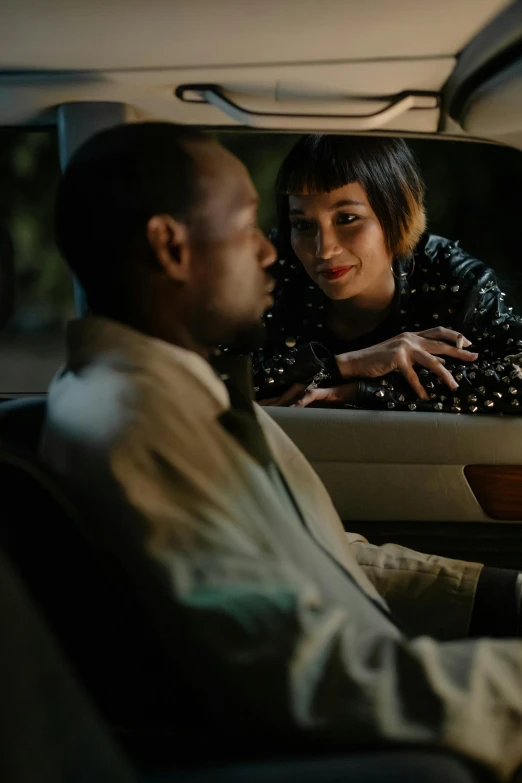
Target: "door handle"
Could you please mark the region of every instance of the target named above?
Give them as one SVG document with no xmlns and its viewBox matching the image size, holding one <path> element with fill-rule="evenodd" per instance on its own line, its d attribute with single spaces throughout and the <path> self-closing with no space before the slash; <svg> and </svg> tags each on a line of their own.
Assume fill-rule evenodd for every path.
<svg viewBox="0 0 522 783">
<path fill-rule="evenodd" d="M 185 102 L 209 104 L 219 109 L 225 114 L 242 125 L 267 130 L 289 130 L 304 131 L 311 130 L 311 123 L 318 122 L 321 130 L 356 131 L 376 130 L 412 109 L 430 109 L 437 108 L 439 104 L 439 97 L 437 93 L 418 91 L 404 91 L 390 98 L 388 106 L 367 114 L 343 115 L 319 114 L 314 113 L 306 114 L 257 111 L 243 107 L 235 101 L 218 85 L 206 84 L 180 85 L 175 91 L 176 97 Z M 357 100 L 365 100 L 382 102 L 383 98 L 373 98 L 365 99 L 358 96 Z"/>
</svg>

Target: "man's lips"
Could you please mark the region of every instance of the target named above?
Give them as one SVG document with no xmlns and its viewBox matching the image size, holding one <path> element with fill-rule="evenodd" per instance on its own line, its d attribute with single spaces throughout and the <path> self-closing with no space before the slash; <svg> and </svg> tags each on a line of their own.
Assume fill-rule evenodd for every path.
<svg viewBox="0 0 522 783">
<path fill-rule="evenodd" d="M 335 280 L 340 278 L 352 269 L 354 268 L 352 264 L 351 266 L 336 267 L 322 270 L 318 273 L 328 280 Z"/>
</svg>

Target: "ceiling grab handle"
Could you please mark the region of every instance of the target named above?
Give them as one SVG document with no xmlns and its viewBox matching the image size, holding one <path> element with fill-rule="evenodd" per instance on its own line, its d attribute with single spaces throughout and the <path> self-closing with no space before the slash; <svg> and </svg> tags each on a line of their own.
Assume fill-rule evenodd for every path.
<svg viewBox="0 0 522 783">
<path fill-rule="evenodd" d="M 184 85 L 177 88 L 176 96 L 182 100 L 189 102 L 210 104 L 221 110 L 226 115 L 240 124 L 255 128 L 267 130 L 291 130 L 304 131 L 311 130 L 313 125 L 317 122 L 317 128 L 322 130 L 357 131 L 377 130 L 412 109 L 425 108 L 431 109 L 439 107 L 438 94 L 418 91 L 405 91 L 391 98 L 388 106 L 367 114 L 345 115 L 276 113 L 252 110 L 240 106 L 217 85 L 199 85 Z M 378 101 L 382 103 L 385 98 L 364 99 L 360 97 L 356 100 Z M 198 96 L 199 100 L 187 95 Z"/>
</svg>

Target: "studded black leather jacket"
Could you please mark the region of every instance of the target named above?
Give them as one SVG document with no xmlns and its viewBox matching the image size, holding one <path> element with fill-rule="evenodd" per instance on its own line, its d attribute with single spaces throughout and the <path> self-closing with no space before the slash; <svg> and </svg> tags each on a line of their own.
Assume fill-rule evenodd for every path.
<svg viewBox="0 0 522 783">
<path fill-rule="evenodd" d="M 402 268 L 390 314 L 377 329 L 361 338 L 350 342 L 340 340 L 327 327 L 325 314 L 328 298 L 306 275 L 300 264 L 279 259 L 274 268 L 277 283 L 274 308 L 266 315 L 267 341 L 263 350 L 254 356 L 254 380 L 257 399 L 275 398 L 296 382 L 326 386 L 343 382 L 334 355 L 374 345 L 405 331 L 416 332 L 439 326 L 445 326 L 463 333 L 474 344 L 468 349 L 480 353 L 474 364 L 461 364 L 446 356 L 446 365 L 460 386 L 454 392 L 437 376 L 424 369 L 420 371 L 421 381 L 430 395 L 429 402 L 420 400 L 401 374 L 396 372 L 379 379 L 361 379 L 358 384 L 356 407 L 389 410 L 432 411 L 460 413 L 522 413 L 522 319 L 506 306 L 493 271 L 463 251 L 458 244 L 434 235 L 424 235 L 414 253 L 414 264 Z"/>
</svg>

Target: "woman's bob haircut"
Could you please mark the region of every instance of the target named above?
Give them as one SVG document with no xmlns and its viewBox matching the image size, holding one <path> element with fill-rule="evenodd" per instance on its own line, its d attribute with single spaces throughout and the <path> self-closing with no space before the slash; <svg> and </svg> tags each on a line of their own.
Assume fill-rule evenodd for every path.
<svg viewBox="0 0 522 783">
<path fill-rule="evenodd" d="M 399 260 L 410 257 L 426 226 L 424 206 L 424 184 L 416 161 L 409 147 L 402 139 L 390 138 L 358 137 L 334 135 L 305 135 L 293 147 L 283 162 L 279 171 L 276 184 L 278 216 L 278 241 L 280 252 L 292 253 L 290 244 L 289 195 L 302 195 L 329 192 L 356 181 L 362 186 L 383 230 L 387 247 L 393 257 Z"/>
</svg>

